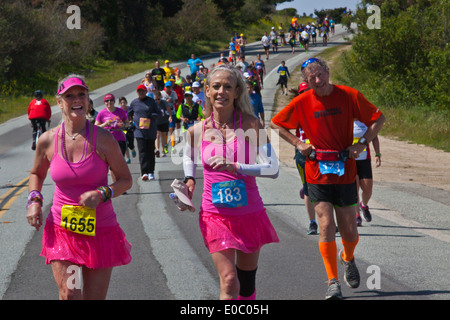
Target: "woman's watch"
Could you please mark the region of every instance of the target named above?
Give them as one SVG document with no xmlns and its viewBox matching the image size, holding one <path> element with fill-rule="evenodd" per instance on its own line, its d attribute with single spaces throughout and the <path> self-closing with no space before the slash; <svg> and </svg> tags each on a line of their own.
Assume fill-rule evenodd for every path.
<svg viewBox="0 0 450 320">
<path fill-rule="evenodd" d="M 358 143 L 360 143 L 366 146 L 368 145 L 368 142 L 366 138 L 362 137 L 360 137 L 358 141 Z"/>
<path fill-rule="evenodd" d="M 196 181 L 194 177 L 191 176 L 187 176 L 185 177 L 183 182 L 186 184 L 188 180 L 193 180 L 195 186 L 196 182 Z"/>
</svg>

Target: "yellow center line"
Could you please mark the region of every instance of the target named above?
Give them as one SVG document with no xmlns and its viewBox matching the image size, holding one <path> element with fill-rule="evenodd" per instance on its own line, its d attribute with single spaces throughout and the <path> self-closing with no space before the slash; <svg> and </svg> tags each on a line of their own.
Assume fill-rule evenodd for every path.
<svg viewBox="0 0 450 320">
<path fill-rule="evenodd" d="M 11 206 L 14 202 L 28 187 L 28 182 L 29 176 L 18 183 L 17 185 L 0 197 L 0 203 L 1 203 L 6 199 L 12 195 L 14 195 L 1 207 L 0 208 L 0 220 L 2 217 Z"/>
</svg>

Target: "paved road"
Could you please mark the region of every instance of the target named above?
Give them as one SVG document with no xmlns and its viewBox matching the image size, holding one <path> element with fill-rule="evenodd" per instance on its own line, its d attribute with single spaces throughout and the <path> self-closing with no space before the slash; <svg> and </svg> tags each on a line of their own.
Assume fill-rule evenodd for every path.
<svg viewBox="0 0 450 320">
<path fill-rule="evenodd" d="M 184 177 L 179 156 L 156 158 L 156 181 L 145 182 L 139 181 L 139 165 L 136 157 L 129 166 L 135 183 L 129 193 L 113 200 L 119 221 L 133 247 L 132 251 L 133 261 L 128 265 L 114 269 L 107 299 L 135 300 L 139 299 L 158 300 L 213 300 L 218 298 L 218 277 L 199 232 L 197 213 L 180 213 L 168 198 L 171 180 Z M 450 238 L 448 193 L 420 186 L 415 190 L 388 184 L 375 184 L 372 203 L 373 221 L 359 228 L 360 242 L 355 253 L 362 280 L 359 289 L 352 289 L 342 286 L 344 296 L 351 299 L 450 299 L 450 280 L 447 276 Z M 5 300 L 57 299 L 58 295 L 51 270 L 40 256 L 42 233 L 29 228 L 25 218 L 26 184 L 34 155 L 30 148 L 31 130 L 25 117 L 20 117 L 0 126 L 0 297 Z M 280 243 L 267 245 L 262 251 L 257 277 L 258 298 L 272 300 L 323 300 L 326 288 L 326 275 L 318 249 L 317 236 L 306 236 L 307 217 L 303 203 L 298 195 L 300 181 L 296 170 L 282 166 L 278 179 L 258 179 L 258 185 L 269 215 L 279 235 Z M 282 48 L 266 62 L 268 72 L 263 93 L 267 124 L 270 119 L 277 78 L 274 70 L 283 59 L 291 70 L 302 61 L 324 49 L 319 45 L 306 54 L 301 49 L 293 56 L 287 46 Z M 117 96 L 126 96 L 130 102 L 134 98 L 137 82 L 143 77 L 144 72 L 90 93 L 96 107 L 100 111 L 103 94 L 111 92 Z M 48 176 L 42 191 L 48 213 L 53 193 L 53 183 Z M 199 207 L 201 192 L 202 172 L 197 170 L 198 182 L 194 204 Z M 250 61 L 261 48 L 259 44 L 249 46 L 247 56 Z M 327 47 L 341 43 L 343 31 L 339 29 Z M 202 57 L 206 65 L 217 61 L 218 53 Z M 184 76 L 187 72 L 185 61 L 173 64 L 180 67 Z M 60 115 L 56 113 L 53 118 L 52 125 L 58 124 Z M 426 194 L 442 194 L 442 201 Z M 341 246 L 339 237 L 336 242 Z"/>
</svg>

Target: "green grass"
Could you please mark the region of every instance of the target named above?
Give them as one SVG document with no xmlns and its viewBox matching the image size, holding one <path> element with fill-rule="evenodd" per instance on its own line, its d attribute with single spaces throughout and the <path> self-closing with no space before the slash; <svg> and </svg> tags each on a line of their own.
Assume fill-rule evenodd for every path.
<svg viewBox="0 0 450 320">
<path fill-rule="evenodd" d="M 382 135 L 396 138 L 402 140 L 434 147 L 450 153 L 450 112 L 429 112 L 425 111 L 421 108 L 415 107 L 411 107 L 407 108 L 403 107 L 382 107 L 380 108 L 385 115 L 387 120 L 382 130 Z"/>
</svg>

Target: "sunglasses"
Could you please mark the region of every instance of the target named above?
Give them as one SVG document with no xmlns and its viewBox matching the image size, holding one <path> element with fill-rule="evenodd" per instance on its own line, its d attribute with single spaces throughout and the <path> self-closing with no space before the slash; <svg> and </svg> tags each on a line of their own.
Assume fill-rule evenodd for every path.
<svg viewBox="0 0 450 320">
<path fill-rule="evenodd" d="M 312 58 L 307 60 L 302 64 L 301 69 L 302 70 L 307 67 L 310 63 L 313 63 L 318 61 L 320 60 L 316 58 Z"/>
<path fill-rule="evenodd" d="M 104 102 L 106 103 L 111 102 L 115 102 L 115 100 L 105 100 Z"/>
</svg>

